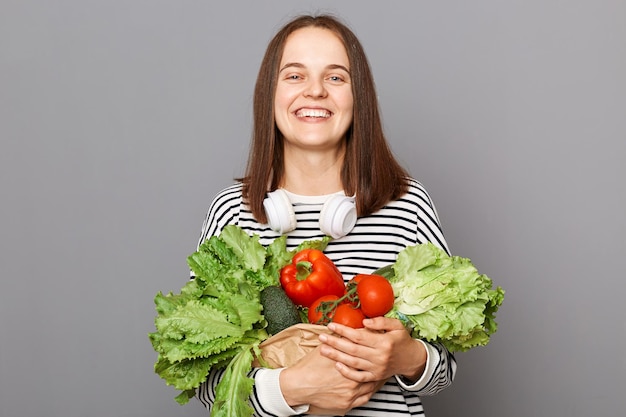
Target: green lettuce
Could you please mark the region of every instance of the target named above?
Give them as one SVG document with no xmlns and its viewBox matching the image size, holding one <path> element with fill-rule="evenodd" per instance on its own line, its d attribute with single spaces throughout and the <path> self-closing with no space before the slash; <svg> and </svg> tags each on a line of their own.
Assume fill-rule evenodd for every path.
<svg viewBox="0 0 626 417">
<path fill-rule="evenodd" d="M 504 291 L 501 287 L 493 288 L 491 279 L 479 272 L 469 259 L 450 255 L 430 242 L 407 247 L 400 252 L 396 261 L 392 266 L 392 273 L 386 273 L 394 289 L 395 301 L 393 309 L 387 316 L 398 318 L 406 324 L 414 337 L 441 343 L 451 351 L 465 351 L 477 346 L 487 345 L 491 336 L 497 329 L 495 314 L 504 299 Z"/>
<path fill-rule="evenodd" d="M 212 417 L 222 416 L 237 417 L 252 416 L 253 412 L 247 401 L 252 392 L 254 380 L 248 377 L 254 357 L 258 355 L 260 343 L 269 337 L 260 301 L 260 291 L 269 286 L 278 285 L 280 269 L 290 262 L 295 252 L 308 247 L 324 250 L 330 238 L 304 242 L 291 252 L 286 249 L 286 236 L 279 237 L 266 247 L 260 244 L 258 235 L 250 236 L 238 226 L 230 225 L 224 228 L 219 236 L 212 236 L 202 243 L 197 250 L 188 257 L 187 262 L 194 276 L 193 280 L 187 281 L 178 294 L 158 292 L 154 299 L 157 315 L 154 321 L 155 331 L 149 334 L 149 339 L 158 356 L 153 369 L 166 383 L 181 391 L 175 399 L 179 404 L 185 404 L 196 395 L 196 390 L 206 379 L 211 369 L 225 369 L 223 377 L 216 387 L 216 400 L 211 412 Z"/>
</svg>

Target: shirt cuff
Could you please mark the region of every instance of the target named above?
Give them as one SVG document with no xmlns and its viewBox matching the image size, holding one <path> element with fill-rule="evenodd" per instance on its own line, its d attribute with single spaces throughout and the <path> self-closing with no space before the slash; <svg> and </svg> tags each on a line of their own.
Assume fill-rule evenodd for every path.
<svg viewBox="0 0 626 417">
<path fill-rule="evenodd" d="M 280 386 L 279 378 L 280 374 L 284 368 L 277 369 L 260 369 L 255 375 L 255 387 L 259 404 L 269 413 L 280 417 L 282 416 L 286 417 L 304 413 L 309 410 L 309 405 L 301 405 L 293 408 L 288 405 L 283 396 Z"/>
<path fill-rule="evenodd" d="M 431 345 L 419 339 L 416 339 L 424 345 L 427 353 L 427 357 L 424 371 L 421 377 L 416 382 L 412 383 L 405 378 L 397 375 L 395 376 L 400 387 L 406 391 L 418 391 L 424 388 L 431 379 L 435 371 L 440 359 L 438 350 Z"/>
</svg>

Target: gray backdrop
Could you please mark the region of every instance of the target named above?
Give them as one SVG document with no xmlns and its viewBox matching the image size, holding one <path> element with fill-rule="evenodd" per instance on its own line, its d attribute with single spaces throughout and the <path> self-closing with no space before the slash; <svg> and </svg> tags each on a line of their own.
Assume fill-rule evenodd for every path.
<svg viewBox="0 0 626 417">
<path fill-rule="evenodd" d="M 626 410 L 625 232 L 626 80 L 626 4 L 622 0 L 462 1 L 276 1 L 272 2 L 24 0 L 0 1 L 0 246 L 0 416 L 5 417 L 204 416 L 197 402 L 181 408 L 173 401 L 176 392 L 153 373 L 154 354 L 147 338 L 154 317 L 153 298 L 157 291 L 177 291 L 187 279 L 186 256 L 194 250 L 204 213 L 213 195 L 243 171 L 248 145 L 253 84 L 265 45 L 276 29 L 296 12 L 327 10 L 340 14 L 361 38 L 373 65 L 387 135 L 400 160 L 426 185 L 436 202 L 452 252 L 469 258 L 508 292 L 498 318 L 500 329 L 489 346 L 457 355 L 460 369 L 454 386 L 436 397 L 425 399 L 429 416 L 619 416 Z"/>
</svg>

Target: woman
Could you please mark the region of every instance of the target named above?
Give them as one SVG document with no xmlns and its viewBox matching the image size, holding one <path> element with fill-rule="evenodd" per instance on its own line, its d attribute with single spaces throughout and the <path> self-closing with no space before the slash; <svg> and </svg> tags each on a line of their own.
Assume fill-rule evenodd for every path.
<svg viewBox="0 0 626 417">
<path fill-rule="evenodd" d="M 430 241 L 447 250 L 435 209 L 422 185 L 410 177 L 394 158 L 383 135 L 374 84 L 367 60 L 359 41 L 347 27 L 331 16 L 301 16 L 286 24 L 270 42 L 259 71 L 254 98 L 254 129 L 246 175 L 242 180 L 219 193 L 210 205 L 199 242 L 218 234 L 226 224 L 237 224 L 249 233 L 259 235 L 261 243 L 266 245 L 282 234 L 286 234 L 289 250 L 305 240 L 322 238 L 325 234 L 333 237 L 325 252 L 338 266 L 346 281 L 358 273 L 367 273 L 394 262 L 397 255 L 406 246 Z M 343 415 L 400 416 L 423 415 L 419 395 L 433 395 L 452 383 L 456 368 L 454 357 L 442 346 L 412 339 L 399 320 L 379 317 L 365 320 L 363 329 L 352 329 L 336 324 L 328 325 L 335 334 L 320 336 L 321 345 L 293 366 L 276 370 L 259 368 L 252 371 L 256 383 L 250 401 L 258 416 L 283 416 L 318 413 Z M 214 388 L 221 375 L 221 371 L 213 371 L 197 395 L 209 409 L 214 398 Z"/>
</svg>

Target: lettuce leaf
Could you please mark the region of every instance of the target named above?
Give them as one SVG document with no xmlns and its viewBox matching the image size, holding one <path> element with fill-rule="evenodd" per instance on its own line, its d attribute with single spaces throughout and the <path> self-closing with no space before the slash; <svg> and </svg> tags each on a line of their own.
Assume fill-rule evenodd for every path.
<svg viewBox="0 0 626 417">
<path fill-rule="evenodd" d="M 479 272 L 469 259 L 450 255 L 430 242 L 408 247 L 401 251 L 392 267 L 394 273 L 388 277 L 394 290 L 395 300 L 394 307 L 388 316 L 401 319 L 411 330 L 414 337 L 444 344 L 451 351 L 465 351 L 477 346 L 486 345 L 490 337 L 497 329 L 495 315 L 504 298 L 504 290 L 500 287 L 493 289 L 491 279 Z"/>
<path fill-rule="evenodd" d="M 254 411 L 246 401 L 241 401 L 241 398 L 247 398 L 252 391 L 254 380 L 247 376 L 254 358 L 251 347 L 244 349 L 239 352 L 228 365 L 221 381 L 216 390 L 216 399 L 211 416 L 215 417 L 251 416 Z"/>
<path fill-rule="evenodd" d="M 263 268 L 265 261 L 265 248 L 260 244 L 258 235 L 250 236 L 239 227 L 226 226 L 223 230 L 220 236 L 225 245 L 231 249 L 242 267 L 247 270 L 257 271 Z"/>
<path fill-rule="evenodd" d="M 325 248 L 330 238 L 305 242 L 292 251 L 286 250 L 286 236 L 279 237 L 266 247 L 260 244 L 258 235 L 251 236 L 238 226 L 230 225 L 224 228 L 219 236 L 213 236 L 204 241 L 186 260 L 195 278 L 183 285 L 179 293 L 157 293 L 154 299 L 157 315 L 154 321 L 156 331 L 149 334 L 149 339 L 158 356 L 154 366 L 155 371 L 167 384 L 182 391 L 175 399 L 179 404 L 186 404 L 195 394 L 196 390 L 206 379 L 211 369 L 225 369 L 224 375 L 216 387 L 215 404 L 211 411 L 211 416 L 247 417 L 254 413 L 248 402 L 254 382 L 248 375 L 260 343 L 269 337 L 265 329 L 267 323 L 262 314 L 260 291 L 269 286 L 279 284 L 279 274 L 282 267 L 290 262 L 295 252 L 306 247 Z"/>
</svg>

